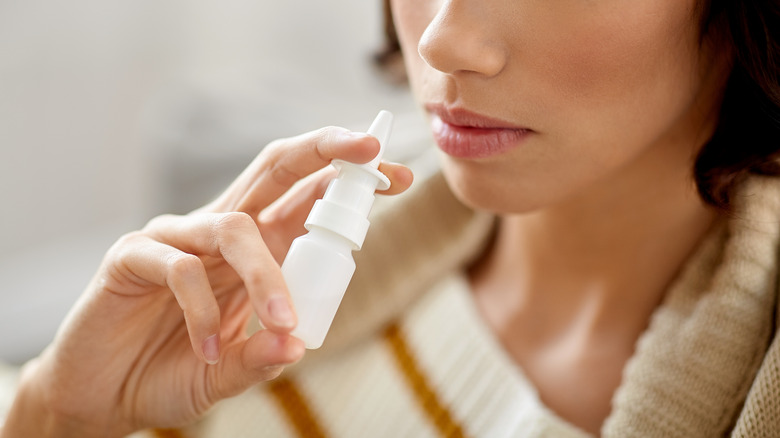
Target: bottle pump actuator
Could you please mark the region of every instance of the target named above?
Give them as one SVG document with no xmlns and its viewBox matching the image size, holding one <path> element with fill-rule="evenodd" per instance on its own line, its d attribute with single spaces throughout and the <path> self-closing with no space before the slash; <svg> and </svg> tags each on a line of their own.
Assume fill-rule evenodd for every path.
<svg viewBox="0 0 780 438">
<path fill-rule="evenodd" d="M 352 251 L 360 250 L 369 226 L 368 215 L 373 204 L 375 189 L 386 190 L 390 185 L 388 178 L 377 170 L 388 141 L 394 116 L 388 111 L 381 111 L 366 132 L 379 140 L 381 147 L 379 153 L 371 162 L 360 165 L 334 159 L 333 165 L 339 170 L 338 176 L 331 181 L 322 199 L 316 201 L 305 223 L 308 233 L 295 239 L 286 256 L 281 269 L 289 290 L 298 318 L 298 325 L 291 334 L 303 340 L 307 349 L 315 349 L 320 347 L 327 333 L 355 269 Z"/>
</svg>

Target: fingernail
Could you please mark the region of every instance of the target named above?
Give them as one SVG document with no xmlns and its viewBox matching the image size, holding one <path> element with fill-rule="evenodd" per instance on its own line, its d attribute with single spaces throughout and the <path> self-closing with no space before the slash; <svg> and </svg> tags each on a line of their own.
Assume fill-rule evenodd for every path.
<svg viewBox="0 0 780 438">
<path fill-rule="evenodd" d="M 204 356 L 208 364 L 215 365 L 219 360 L 219 338 L 216 334 L 207 338 L 203 343 L 202 348 Z"/>
<path fill-rule="evenodd" d="M 269 299 L 268 306 L 268 311 L 271 318 L 277 325 L 287 328 L 291 328 L 295 325 L 294 315 L 288 300 L 282 296 L 274 296 Z"/>
</svg>

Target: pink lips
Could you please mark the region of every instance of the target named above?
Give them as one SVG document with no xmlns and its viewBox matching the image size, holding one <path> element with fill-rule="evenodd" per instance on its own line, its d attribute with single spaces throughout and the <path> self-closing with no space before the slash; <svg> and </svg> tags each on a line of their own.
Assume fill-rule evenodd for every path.
<svg viewBox="0 0 780 438">
<path fill-rule="evenodd" d="M 441 150 L 454 157 L 461 158 L 485 158 L 501 154 L 520 145 L 533 131 L 525 127 L 517 126 L 507 122 L 485 116 L 460 108 L 449 108 L 439 104 L 430 104 L 425 107 L 432 115 L 432 128 L 434 139 Z"/>
</svg>

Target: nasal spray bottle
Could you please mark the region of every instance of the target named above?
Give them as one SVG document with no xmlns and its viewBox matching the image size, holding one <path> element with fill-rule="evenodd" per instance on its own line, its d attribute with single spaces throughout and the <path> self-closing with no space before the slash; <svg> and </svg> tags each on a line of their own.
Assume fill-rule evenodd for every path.
<svg viewBox="0 0 780 438">
<path fill-rule="evenodd" d="M 381 147 L 377 156 L 370 163 L 359 165 L 334 159 L 333 165 L 339 170 L 338 176 L 331 181 L 322 199 L 316 201 L 305 223 L 308 233 L 294 240 L 281 267 L 298 317 L 298 324 L 292 334 L 302 340 L 308 350 L 321 347 L 355 269 L 352 251 L 360 251 L 369 227 L 368 215 L 373 204 L 375 189 L 386 190 L 390 185 L 389 179 L 377 170 L 389 138 L 393 117 L 389 111 L 381 111 L 366 133 L 379 139 Z"/>
</svg>

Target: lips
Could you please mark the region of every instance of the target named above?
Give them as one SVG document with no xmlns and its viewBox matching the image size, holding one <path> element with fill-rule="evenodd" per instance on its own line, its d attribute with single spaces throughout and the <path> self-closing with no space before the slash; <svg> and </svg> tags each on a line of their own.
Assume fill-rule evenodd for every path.
<svg viewBox="0 0 780 438">
<path fill-rule="evenodd" d="M 432 116 L 432 128 L 434 139 L 441 150 L 454 157 L 471 159 L 486 158 L 502 154 L 519 146 L 533 131 L 525 127 L 520 126 L 501 120 L 482 115 L 457 107 L 447 107 L 438 103 L 425 106 Z"/>
</svg>

